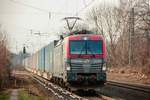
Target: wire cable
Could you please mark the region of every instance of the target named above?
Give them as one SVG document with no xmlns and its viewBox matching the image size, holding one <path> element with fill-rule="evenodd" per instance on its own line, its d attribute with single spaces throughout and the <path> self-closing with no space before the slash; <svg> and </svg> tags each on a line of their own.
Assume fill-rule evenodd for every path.
<svg viewBox="0 0 150 100">
<path fill-rule="evenodd" d="M 91 2 L 87 4 L 86 4 L 84 0 L 84 4 L 86 6 L 82 8 L 77 12 L 76 12 L 74 16 L 78 16 L 78 14 L 91 5 L 95 0 L 91 0 Z"/>
<path fill-rule="evenodd" d="M 51 12 L 52 13 L 61 15 L 70 14 L 72 13 L 67 13 L 59 12 L 55 12 L 44 9 L 30 5 L 29 4 L 18 1 L 14 0 L 8 0 L 10 1 L 17 4 L 25 6 L 30 8 L 35 9 L 39 11 L 44 12 L 49 14 L 49 16 L 51 16 Z"/>
</svg>

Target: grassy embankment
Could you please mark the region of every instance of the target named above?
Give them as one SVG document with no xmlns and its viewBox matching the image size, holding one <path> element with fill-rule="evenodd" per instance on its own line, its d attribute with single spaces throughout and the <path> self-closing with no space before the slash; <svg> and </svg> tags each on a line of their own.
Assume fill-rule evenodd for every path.
<svg viewBox="0 0 150 100">
<path fill-rule="evenodd" d="M 37 96 L 29 93 L 26 91 L 23 90 L 19 91 L 18 95 L 18 99 L 21 100 L 45 100 L 44 97 Z"/>
<path fill-rule="evenodd" d="M 10 96 L 10 95 L 9 91 L 2 91 L 4 92 L 0 92 L 0 100 L 9 100 Z"/>
</svg>

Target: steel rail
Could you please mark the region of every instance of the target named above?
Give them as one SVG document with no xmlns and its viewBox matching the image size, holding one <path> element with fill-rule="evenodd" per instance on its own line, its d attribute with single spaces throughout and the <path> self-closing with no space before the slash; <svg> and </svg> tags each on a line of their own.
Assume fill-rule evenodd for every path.
<svg viewBox="0 0 150 100">
<path fill-rule="evenodd" d="M 32 74 L 32 78 L 36 81 L 46 89 L 54 94 L 58 99 L 63 100 L 87 100 L 74 94 L 64 89 L 59 86 L 56 85 L 45 79 L 40 77 L 41 76 L 33 75 Z"/>
<path fill-rule="evenodd" d="M 138 91 L 147 92 L 145 93 L 150 93 L 150 86 L 141 85 L 135 84 L 124 83 L 120 82 L 112 81 L 107 81 L 107 83 L 105 84 L 116 86 L 125 88 L 134 90 Z"/>
</svg>

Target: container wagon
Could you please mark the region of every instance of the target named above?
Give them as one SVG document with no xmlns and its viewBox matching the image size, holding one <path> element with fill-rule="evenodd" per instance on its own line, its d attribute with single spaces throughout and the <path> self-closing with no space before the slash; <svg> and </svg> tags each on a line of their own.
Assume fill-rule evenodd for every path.
<svg viewBox="0 0 150 100">
<path fill-rule="evenodd" d="M 54 41 L 49 44 L 43 48 L 33 55 L 34 59 L 30 59 L 33 57 L 31 57 L 25 60 L 27 65 L 29 65 L 28 69 L 32 70 L 42 77 L 65 86 L 65 85 L 69 85 L 74 86 L 74 85 L 87 86 L 92 86 L 101 85 L 105 83 L 106 81 L 106 48 L 104 39 L 101 35 L 91 34 L 90 33 L 92 32 L 88 31 L 80 31 L 75 33 L 70 33 L 74 35 L 72 35 L 65 37 L 65 38 L 58 41 Z M 32 64 L 31 63 L 35 63 L 31 67 Z"/>
</svg>

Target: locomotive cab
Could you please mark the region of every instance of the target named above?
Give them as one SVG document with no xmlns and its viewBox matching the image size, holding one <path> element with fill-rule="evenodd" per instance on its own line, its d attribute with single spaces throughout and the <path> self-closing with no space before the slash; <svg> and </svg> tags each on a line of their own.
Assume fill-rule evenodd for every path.
<svg viewBox="0 0 150 100">
<path fill-rule="evenodd" d="M 93 84 L 97 85 L 101 85 L 105 83 L 106 81 L 106 50 L 105 43 L 103 39 L 100 35 L 90 34 L 79 34 L 77 35 L 73 35 L 68 37 L 68 41 L 67 58 L 66 64 L 67 76 L 67 80 L 70 84 L 74 85 L 78 84 L 83 85 L 93 85 Z"/>
</svg>

